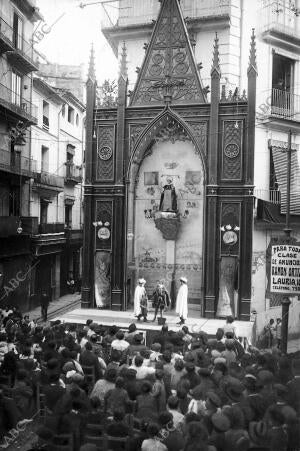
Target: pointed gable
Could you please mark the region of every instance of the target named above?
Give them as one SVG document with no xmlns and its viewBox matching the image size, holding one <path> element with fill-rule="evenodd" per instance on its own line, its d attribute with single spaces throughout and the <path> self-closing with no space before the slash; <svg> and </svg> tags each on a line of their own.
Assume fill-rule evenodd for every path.
<svg viewBox="0 0 300 451">
<path fill-rule="evenodd" d="M 131 101 L 131 105 L 145 106 L 150 104 L 155 105 L 172 102 L 173 104 L 184 103 L 202 103 L 206 102 L 206 95 L 199 76 L 185 23 L 181 11 L 178 0 L 162 0 L 160 12 L 155 26 L 152 35 L 142 67 L 139 73 L 138 77 Z"/>
</svg>

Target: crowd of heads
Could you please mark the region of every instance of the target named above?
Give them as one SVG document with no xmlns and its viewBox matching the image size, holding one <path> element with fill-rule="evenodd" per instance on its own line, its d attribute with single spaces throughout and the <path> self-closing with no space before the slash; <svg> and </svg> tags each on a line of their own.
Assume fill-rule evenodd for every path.
<svg viewBox="0 0 300 451">
<path fill-rule="evenodd" d="M 51 450 L 63 433 L 73 436 L 73 450 L 92 451 L 97 449 L 96 440 L 91 440 L 94 425 L 111 441 L 107 449 L 134 451 L 162 450 L 183 451 L 244 451 L 248 450 L 295 451 L 300 450 L 300 358 L 296 355 L 285 355 L 276 347 L 262 351 L 252 346 L 244 347 L 238 338 L 233 319 L 229 318 L 213 337 L 203 332 L 191 333 L 186 325 L 172 332 L 167 325 L 147 336 L 131 323 L 126 331 L 116 326 L 104 327 L 89 320 L 82 326 L 55 321 L 51 326 L 41 326 L 26 317 L 5 312 L 1 317 L 0 349 L 0 437 L 19 423 L 29 421 L 40 407 L 41 394 L 44 403 L 42 421 L 37 430 L 37 449 Z M 113 441 L 114 437 L 124 437 L 122 441 Z"/>
</svg>

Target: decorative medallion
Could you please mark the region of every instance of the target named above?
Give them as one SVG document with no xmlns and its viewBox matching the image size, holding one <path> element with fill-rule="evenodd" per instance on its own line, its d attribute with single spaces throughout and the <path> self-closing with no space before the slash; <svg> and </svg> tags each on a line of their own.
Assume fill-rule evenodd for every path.
<svg viewBox="0 0 300 451">
<path fill-rule="evenodd" d="M 110 230 L 106 227 L 101 227 L 98 231 L 98 238 L 101 240 L 106 240 L 110 238 Z"/>
<path fill-rule="evenodd" d="M 238 145 L 235 143 L 228 143 L 224 149 L 224 153 L 228 158 L 232 159 L 236 158 L 239 154 L 240 153 L 240 149 Z"/>
<path fill-rule="evenodd" d="M 109 160 L 112 156 L 112 148 L 108 146 L 104 146 L 99 149 L 98 150 L 98 155 L 101 160 L 105 160 L 105 161 Z"/>
<path fill-rule="evenodd" d="M 229 245 L 233 245 L 237 242 L 238 238 L 236 232 L 235 232 L 231 230 L 230 231 L 226 231 L 223 236 L 223 240 L 225 244 Z"/>
</svg>

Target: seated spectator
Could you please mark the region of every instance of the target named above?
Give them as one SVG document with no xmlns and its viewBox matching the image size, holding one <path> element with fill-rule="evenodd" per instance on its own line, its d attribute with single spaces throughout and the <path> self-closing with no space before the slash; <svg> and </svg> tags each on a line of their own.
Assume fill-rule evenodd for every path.
<svg viewBox="0 0 300 451">
<path fill-rule="evenodd" d="M 146 439 L 142 442 L 141 451 L 168 451 L 168 449 L 164 444 L 159 441 L 158 441 L 157 437 L 159 432 L 159 426 L 155 423 L 150 423 L 147 428 L 147 433 L 149 438 Z"/>
<path fill-rule="evenodd" d="M 114 388 L 115 388 L 115 383 L 117 376 L 117 372 L 115 368 L 108 368 L 105 373 L 104 375 L 104 379 L 102 379 L 98 380 L 94 386 L 90 395 L 90 398 L 95 397 L 97 397 L 101 402 L 104 406 L 104 402 L 105 394 Z"/>
<path fill-rule="evenodd" d="M 173 415 L 169 411 L 165 411 L 159 414 L 159 424 L 161 428 L 159 434 L 162 443 L 165 444 L 168 450 L 177 451 L 181 451 L 184 446 L 184 441 L 182 435 L 182 433 L 177 430 L 174 425 L 173 419 Z"/>
<path fill-rule="evenodd" d="M 170 388 L 175 391 L 177 390 L 178 384 L 179 382 L 186 372 L 185 368 L 184 367 L 184 361 L 181 359 L 176 359 L 173 368 L 171 369 L 170 378 Z"/>
<path fill-rule="evenodd" d="M 133 342 L 134 337 L 138 332 L 137 333 L 137 328 L 135 323 L 131 323 L 128 328 L 128 332 L 125 332 L 125 340 L 131 345 Z"/>
<path fill-rule="evenodd" d="M 124 352 L 129 346 L 129 345 L 128 341 L 125 340 L 125 336 L 123 331 L 119 330 L 116 335 L 116 336 L 115 340 L 112 341 L 111 346 L 112 349 L 115 349 L 121 352 Z"/>
<path fill-rule="evenodd" d="M 94 354 L 92 344 L 88 341 L 85 345 L 85 349 L 83 349 L 80 355 L 79 362 L 81 365 L 85 366 L 89 366 L 94 368 L 95 375 L 95 379 L 98 380 L 101 376 L 102 378 L 102 372 L 100 364 L 98 359 L 96 355 Z"/>
<path fill-rule="evenodd" d="M 128 355 L 131 357 L 133 357 L 139 354 L 143 351 L 147 350 L 147 348 L 145 344 L 143 344 L 144 339 L 142 334 L 140 333 L 138 333 L 134 335 L 132 343 L 128 348 Z"/>
<path fill-rule="evenodd" d="M 125 418 L 125 414 L 124 410 L 120 408 L 116 408 L 113 412 L 113 418 L 111 422 L 108 425 L 106 429 L 106 433 L 111 436 L 118 437 L 125 437 L 129 435 L 129 428 L 127 424 L 126 424 L 124 420 Z"/>
<path fill-rule="evenodd" d="M 156 400 L 152 393 L 151 394 L 152 386 L 149 381 L 144 381 L 141 386 L 141 394 L 137 396 L 137 402 L 136 417 L 142 419 L 142 418 L 148 421 L 157 421 L 158 413 Z"/>
<path fill-rule="evenodd" d="M 170 396 L 168 399 L 167 403 L 167 407 L 168 411 L 172 414 L 174 428 L 179 431 L 182 431 L 182 427 L 184 422 L 184 415 L 180 412 L 179 411 L 179 400 L 177 396 Z"/>
<path fill-rule="evenodd" d="M 112 415 L 115 410 L 121 410 L 125 412 L 130 402 L 129 397 L 127 392 L 124 388 L 125 382 L 123 377 L 117 377 L 115 383 L 115 387 L 107 392 L 104 397 L 104 410 L 108 415 Z"/>
<path fill-rule="evenodd" d="M 138 355 L 134 358 L 134 362 L 131 366 L 130 369 L 134 369 L 136 372 L 136 379 L 139 380 L 144 379 L 148 376 L 150 375 L 154 375 L 156 370 L 154 368 L 143 365 L 144 361 L 144 359 L 139 355 Z"/>
</svg>

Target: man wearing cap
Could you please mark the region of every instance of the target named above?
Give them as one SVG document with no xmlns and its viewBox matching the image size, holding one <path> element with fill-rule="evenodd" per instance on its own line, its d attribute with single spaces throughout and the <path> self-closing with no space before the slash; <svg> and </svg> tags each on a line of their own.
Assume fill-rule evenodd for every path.
<svg viewBox="0 0 300 451">
<path fill-rule="evenodd" d="M 138 285 L 135 290 L 134 299 L 134 316 L 137 317 L 138 321 L 140 320 L 143 315 L 144 319 L 144 322 L 147 322 L 147 295 L 144 284 L 145 286 L 146 280 L 142 278 L 138 280 Z"/>
<path fill-rule="evenodd" d="M 176 303 L 176 312 L 179 316 L 180 320 L 177 324 L 181 325 L 184 324 L 188 314 L 188 308 L 187 304 L 188 296 L 188 291 L 187 280 L 185 277 L 181 277 L 180 280 L 180 285 L 177 296 Z"/>
</svg>

